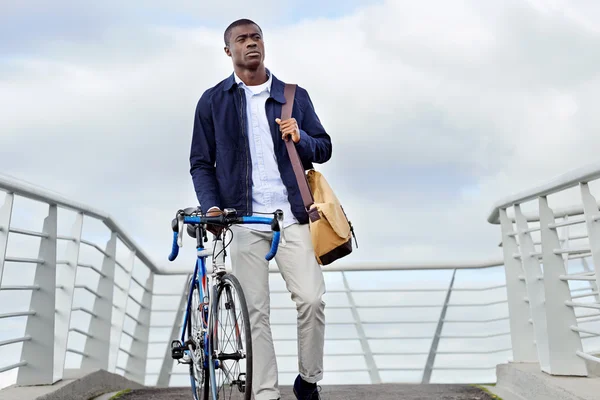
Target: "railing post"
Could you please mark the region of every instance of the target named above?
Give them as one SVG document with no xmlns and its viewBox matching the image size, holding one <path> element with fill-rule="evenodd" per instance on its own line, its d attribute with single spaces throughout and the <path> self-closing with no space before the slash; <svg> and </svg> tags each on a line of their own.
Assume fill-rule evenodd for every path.
<svg viewBox="0 0 600 400">
<path fill-rule="evenodd" d="M 502 234 L 502 241 L 508 305 L 511 337 L 513 352 L 513 362 L 537 362 L 538 360 L 533 331 L 533 328 L 529 321 L 530 317 L 530 313 L 525 299 L 527 295 L 527 290 L 526 283 L 519 277 L 524 273 L 521 262 L 514 257 L 519 251 L 516 239 L 513 235 L 513 223 L 508 217 L 505 209 L 500 209 L 500 218 Z"/>
<path fill-rule="evenodd" d="M 545 303 L 545 293 L 542 270 L 540 265 L 539 256 L 535 249 L 534 242 L 528 229 L 528 223 L 521 210 L 519 205 L 515 205 L 515 216 L 519 240 L 519 247 L 521 260 L 525 274 L 527 292 L 533 325 L 539 363 L 542 370 L 546 372 L 549 368 L 549 350 Z"/>
<path fill-rule="evenodd" d="M 8 241 L 12 211 L 14 199 L 14 193 L 6 193 L 5 201 L 3 205 L 0 209 L 0 287 L 2 283 L 3 272 L 8 242 Z"/>
<path fill-rule="evenodd" d="M 117 234 L 111 231 L 111 236 L 106 246 L 106 254 L 104 257 L 101 270 L 103 275 L 100 275 L 97 292 L 100 297 L 95 298 L 93 310 L 95 317 L 92 317 L 88 331 L 94 337 L 88 337 L 85 345 L 84 352 L 87 356 L 82 359 L 81 368 L 81 372 L 88 372 L 100 369 L 108 370 L 108 365 L 112 319 L 115 264 L 116 266 L 116 252 Z"/>
<path fill-rule="evenodd" d="M 136 327 L 134 331 L 134 338 L 131 345 L 130 350 L 131 355 L 129 355 L 124 376 L 137 382 L 143 385 L 145 384 L 148 354 L 149 329 L 152 304 L 152 295 L 154 274 L 151 270 L 147 279 L 141 301 L 142 306 L 138 314 L 137 319 Z"/>
<path fill-rule="evenodd" d="M 353 297 L 351 291 L 351 290 L 344 272 L 342 270 L 342 276 L 344 285 L 348 299 L 360 342 L 364 355 L 371 380 L 371 383 L 376 384 L 382 383 L 379 373 L 376 363 L 365 333 L 364 328 Z"/>
<path fill-rule="evenodd" d="M 130 290 L 133 283 L 132 279 L 132 275 L 135 263 L 136 254 L 136 250 L 131 250 L 130 253 L 127 264 L 129 268 L 127 271 L 126 283 L 127 287 L 124 293 L 125 299 L 123 304 L 123 308 L 115 308 L 114 312 L 116 313 L 116 322 L 112 328 L 109 356 L 109 361 L 108 370 L 112 372 L 116 372 L 119 350 L 121 344 L 123 333 L 126 312 L 129 301 Z"/>
<path fill-rule="evenodd" d="M 446 295 L 435 332 L 433 337 L 432 342 L 426 363 L 422 380 L 422 384 L 429 384 L 430 382 L 439 343 L 442 333 L 447 311 L 453 288 L 456 273 L 456 269 L 454 269 Z"/>
<path fill-rule="evenodd" d="M 600 214 L 595 197 L 591 193 L 587 183 L 581 183 L 580 186 L 588 234 L 593 263 L 594 263 L 596 280 L 596 287 L 600 289 L 600 219 Z"/>
<path fill-rule="evenodd" d="M 187 298 L 189 287 L 189 281 L 192 275 L 188 275 L 185 280 L 182 288 L 180 300 L 172 327 L 170 335 L 167 339 L 167 344 L 157 382 L 157 387 L 168 387 L 170 383 L 170 375 L 173 370 L 174 361 L 171 357 L 171 349 L 170 345 L 171 341 L 177 339 L 179 336 L 182 320 L 187 303 Z"/>
<path fill-rule="evenodd" d="M 551 228 L 550 225 L 556 222 L 553 211 L 549 206 L 546 197 L 539 197 L 539 203 L 540 223 L 541 233 L 545 295 L 546 325 L 545 329 L 548 337 L 549 363 L 544 371 L 550 374 L 557 375 L 588 376 L 585 361 L 577 356 L 576 351 L 582 351 L 582 346 L 580 334 L 570 328 L 577 325 L 574 309 L 565 303 L 572 300 L 568 282 L 561 280 L 560 276 L 565 274 L 565 264 L 562 254 L 555 255 L 554 251 L 561 248 L 560 241 L 556 228 Z"/>
<path fill-rule="evenodd" d="M 20 367 L 17 377 L 17 385 L 36 385 L 53 384 L 55 311 L 56 275 L 57 213 L 57 206 L 50 203 L 48 215 L 44 220 L 43 231 L 45 237 L 41 238 L 38 258 L 43 262 L 36 264 L 34 285 L 39 285 L 39 290 L 32 291 L 30 308 L 35 314 L 27 317 L 25 335 L 33 338 L 23 343 L 21 361 L 26 361 L 28 365 Z"/>
<path fill-rule="evenodd" d="M 72 230 L 72 237 L 75 239 L 67 244 L 66 255 L 66 264 L 57 267 L 57 285 L 61 284 L 61 288 L 56 290 L 56 311 L 55 340 L 54 369 L 54 380 L 61 380 L 63 376 L 72 309 L 75 282 L 78 263 L 83 222 L 83 214 L 79 212 L 73 225 Z"/>
</svg>

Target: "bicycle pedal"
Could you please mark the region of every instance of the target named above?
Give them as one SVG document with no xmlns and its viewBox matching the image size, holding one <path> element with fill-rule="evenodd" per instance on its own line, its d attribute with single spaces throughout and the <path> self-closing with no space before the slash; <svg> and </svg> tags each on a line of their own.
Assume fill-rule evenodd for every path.
<svg viewBox="0 0 600 400">
<path fill-rule="evenodd" d="M 246 373 L 240 373 L 238 377 L 238 379 L 233 381 L 232 384 L 237 385 L 238 390 L 242 393 L 245 393 L 246 387 L 246 383 L 245 379 L 246 378 L 242 379 L 242 374 L 245 378 Z"/>
<path fill-rule="evenodd" d="M 184 356 L 184 352 L 185 348 L 184 348 L 179 340 L 175 340 L 171 342 L 171 357 L 176 360 L 181 360 Z"/>
</svg>

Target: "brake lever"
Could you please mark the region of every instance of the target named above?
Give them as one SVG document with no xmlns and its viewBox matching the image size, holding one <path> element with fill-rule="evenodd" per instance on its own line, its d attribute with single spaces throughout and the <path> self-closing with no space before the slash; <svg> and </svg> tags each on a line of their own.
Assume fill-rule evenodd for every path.
<svg viewBox="0 0 600 400">
<path fill-rule="evenodd" d="M 184 217 L 182 213 L 178 213 L 177 215 L 178 229 L 178 234 L 177 243 L 178 247 L 182 248 L 182 243 L 184 224 Z"/>
<path fill-rule="evenodd" d="M 280 245 L 282 246 L 286 246 L 286 242 L 284 233 L 283 214 L 283 213 L 284 212 L 280 211 L 276 213 L 277 226 L 278 225 L 280 233 Z"/>
</svg>

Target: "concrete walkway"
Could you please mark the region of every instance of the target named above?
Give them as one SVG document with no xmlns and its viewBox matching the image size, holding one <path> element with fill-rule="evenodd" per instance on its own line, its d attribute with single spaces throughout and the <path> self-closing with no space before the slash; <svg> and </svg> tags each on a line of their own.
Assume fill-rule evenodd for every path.
<svg viewBox="0 0 600 400">
<path fill-rule="evenodd" d="M 489 400 L 493 399 L 488 394 L 477 388 L 463 385 L 412 385 L 382 384 L 380 385 L 360 385 L 328 386 L 323 388 L 321 392 L 321 400 L 440 400 Z M 164 399 L 175 400 L 188 400 L 192 398 L 190 389 L 183 388 L 175 389 L 145 389 L 135 390 L 119 397 L 118 400 L 160 400 Z M 282 400 L 296 400 L 290 387 L 282 387 Z"/>
</svg>

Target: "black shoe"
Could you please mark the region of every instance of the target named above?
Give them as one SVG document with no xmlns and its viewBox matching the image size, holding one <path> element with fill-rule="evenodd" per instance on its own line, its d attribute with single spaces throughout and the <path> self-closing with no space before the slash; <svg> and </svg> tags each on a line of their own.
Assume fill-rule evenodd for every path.
<svg viewBox="0 0 600 400">
<path fill-rule="evenodd" d="M 298 400 L 321 400 L 319 393 L 319 387 L 314 383 L 309 383 L 303 380 L 299 374 L 294 382 L 293 391 L 295 395 Z"/>
</svg>

